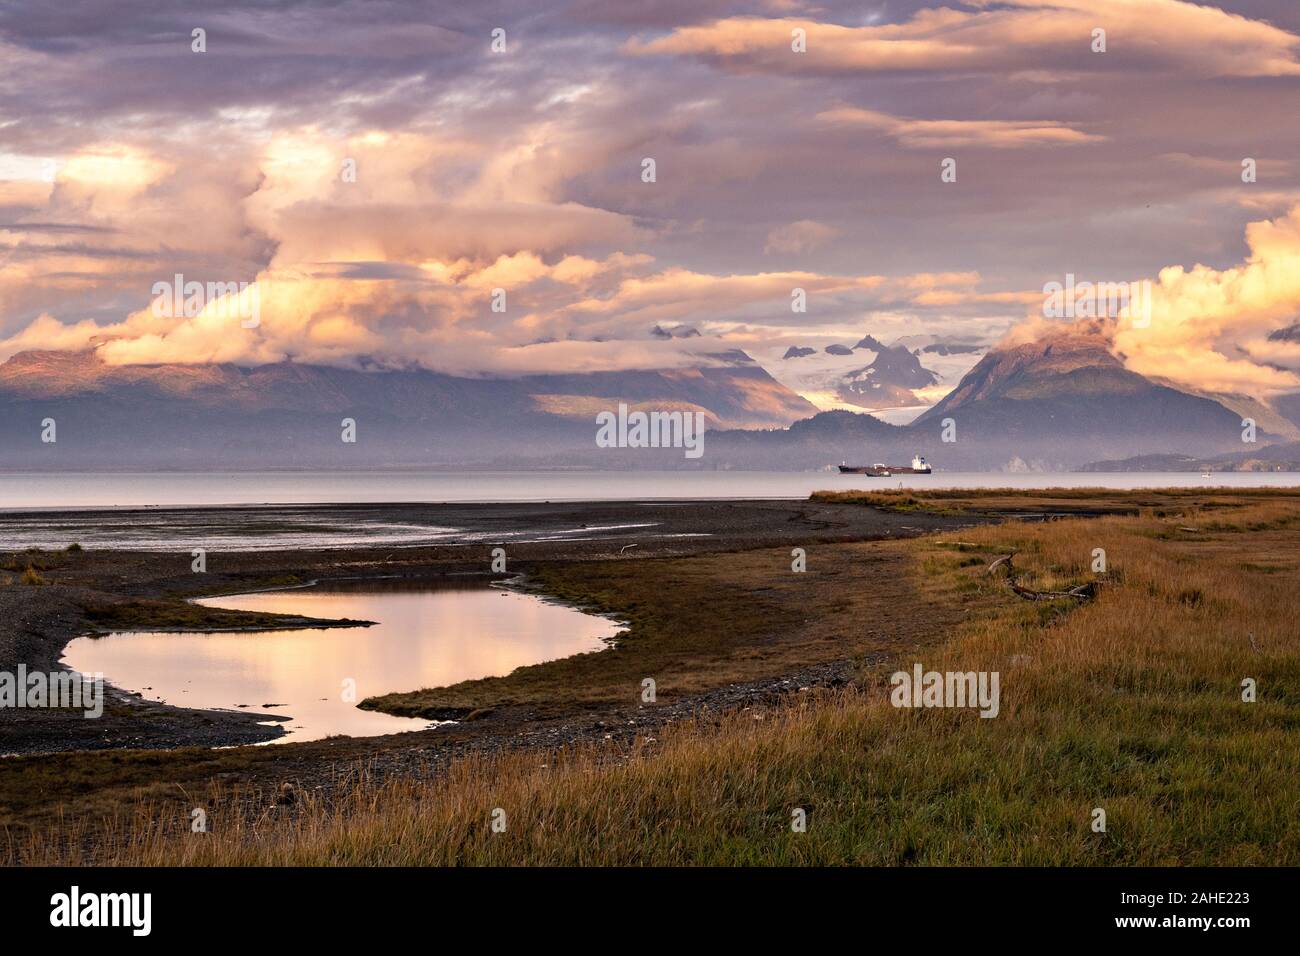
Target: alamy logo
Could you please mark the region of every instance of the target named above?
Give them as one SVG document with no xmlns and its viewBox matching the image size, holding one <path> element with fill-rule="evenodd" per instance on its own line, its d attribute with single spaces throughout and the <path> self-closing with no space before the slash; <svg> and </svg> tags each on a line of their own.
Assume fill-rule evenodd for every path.
<svg viewBox="0 0 1300 956">
<path fill-rule="evenodd" d="M 921 663 L 915 663 L 912 672 L 898 671 L 891 676 L 891 703 L 896 707 L 979 708 L 981 718 L 992 718 L 998 715 L 1000 708 L 1000 672 L 953 672 L 923 671 Z"/>
<path fill-rule="evenodd" d="M 186 281 L 182 273 L 176 273 L 171 282 L 161 281 L 153 283 L 151 292 L 154 297 L 151 308 L 154 318 L 193 318 L 201 314 L 217 319 L 239 320 L 242 328 L 257 328 L 260 324 L 260 298 L 258 284 L 245 282 L 210 282 Z"/>
<path fill-rule="evenodd" d="M 99 718 L 103 712 L 103 674 L 98 672 L 92 675 L 68 671 L 62 671 L 48 674 L 40 671 L 28 672 L 25 664 L 19 664 L 16 672 L 0 671 L 0 708 L 50 708 L 83 710 L 85 719 Z"/>
<path fill-rule="evenodd" d="M 1120 282 L 1105 282 L 1077 281 L 1074 273 L 1067 273 L 1065 284 L 1053 281 L 1045 284 L 1043 288 L 1044 299 L 1043 314 L 1045 318 L 1118 318 L 1125 309 L 1134 328 L 1149 328 L 1152 313 L 1151 280 Z"/>
<path fill-rule="evenodd" d="M 703 454 L 704 412 L 629 411 L 626 403 L 619 403 L 617 415 L 611 411 L 602 411 L 596 415 L 597 432 L 596 445 L 602 448 L 683 448 L 685 458 L 696 459 Z"/>
<path fill-rule="evenodd" d="M 56 893 L 51 898 L 50 925 L 56 927 L 130 927 L 136 937 L 148 936 L 151 931 L 151 893 L 82 893 L 77 885 L 73 885 L 68 893 Z"/>
</svg>

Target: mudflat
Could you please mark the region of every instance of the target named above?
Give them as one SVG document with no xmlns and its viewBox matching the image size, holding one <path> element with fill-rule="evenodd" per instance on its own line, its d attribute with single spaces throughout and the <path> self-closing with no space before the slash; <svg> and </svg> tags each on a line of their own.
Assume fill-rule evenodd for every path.
<svg viewBox="0 0 1300 956">
<path fill-rule="evenodd" d="M 288 522 L 298 529 L 305 509 L 325 528 L 344 525 L 361 513 L 375 525 L 408 526 L 417 523 L 457 530 L 452 540 L 432 546 L 377 546 L 297 550 L 226 551 L 208 546 L 204 573 L 195 573 L 188 544 L 173 552 L 102 549 L 0 551 L 0 666 L 55 670 L 66 642 L 84 633 L 130 630 L 271 630 L 347 623 L 201 607 L 186 599 L 331 580 L 396 576 L 414 579 L 469 575 L 505 577 L 492 571 L 492 548 L 501 547 L 507 551 L 508 576 L 519 576 L 520 586 L 564 591 L 605 561 L 642 569 L 645 561 L 768 548 L 901 538 L 987 520 L 980 517 L 896 514 L 852 505 L 781 501 L 720 502 L 386 505 L 93 511 L 60 513 L 60 528 L 74 534 L 79 523 L 87 538 L 100 537 L 104 523 L 148 528 L 151 537 L 165 539 L 168 528 L 221 527 L 231 536 L 273 535 Z M 163 749 L 262 742 L 280 735 L 279 728 L 265 726 L 266 715 L 194 710 L 153 703 L 109 686 L 104 717 L 88 721 L 75 711 L 0 709 L 0 754 L 123 748 Z M 8 522 L 30 526 L 34 514 L 11 513 L 0 516 L 0 542 Z M 625 586 L 633 588 L 638 574 L 622 571 Z"/>
<path fill-rule="evenodd" d="M 853 781 L 869 773 L 901 794 L 928 788 L 930 802 L 967 798 L 953 787 L 973 757 L 1013 796 L 1034 780 L 1048 789 L 1025 805 L 1027 824 L 1060 836 L 1050 789 L 1066 774 L 1081 807 L 1090 807 L 1099 774 L 1120 793 L 1138 765 L 1117 756 L 1128 747 L 1168 754 L 1151 774 L 1179 773 L 1190 787 L 1213 781 L 1224 813 L 1254 813 L 1257 846 L 1285 859 L 1291 830 L 1248 796 L 1252 775 L 1217 771 L 1224 721 L 1240 721 L 1239 674 L 1286 695 L 1298 490 L 860 494 L 791 502 L 698 502 L 640 506 L 651 521 L 627 521 L 630 505 L 544 506 L 527 517 L 561 530 L 586 521 L 584 536 L 529 533 L 505 540 L 466 526 L 466 540 L 429 547 L 209 553 L 206 574 L 192 572 L 188 552 L 30 551 L 4 557 L 5 640 L 37 661 L 54 659 L 66 637 L 96 629 L 303 628 L 303 620 L 207 608 L 185 600 L 200 595 L 379 577 L 432 581 L 460 574 L 492 578 L 491 551 L 506 548 L 510 584 L 618 618 L 627 625 L 607 649 L 445 687 L 413 687 L 362 702 L 367 708 L 454 721 L 435 729 L 393 735 L 213 749 L 237 732 L 272 734 L 275 728 L 239 726 L 242 716 L 122 703 L 98 722 L 33 711 L 8 714 L 5 740 L 27 751 L 0 761 L 0 821 L 9 827 L 11 859 L 66 859 L 65 850 L 26 844 L 21 834 L 57 831 L 63 820 L 149 820 L 183 829 L 196 804 L 224 814 L 231 841 L 241 840 L 238 820 L 264 820 L 286 785 L 311 799 L 291 805 L 353 827 L 356 803 L 376 794 L 475 792 L 486 801 L 515 785 L 547 800 L 557 769 L 591 808 L 665 790 L 659 785 L 616 792 L 628 773 L 675 775 L 674 794 L 695 800 L 723 775 L 759 818 L 775 797 L 747 777 L 746 746 L 771 745 L 796 763 L 770 781 L 809 781 L 817 807 L 859 807 Z M 954 750 L 954 720 L 898 720 L 887 704 L 888 670 L 920 661 L 1015 675 L 1007 719 L 985 721 Z M 1276 754 L 1266 771 L 1281 782 L 1290 771 L 1277 731 L 1289 718 L 1270 704 L 1233 744 L 1235 765 Z M 78 859 L 108 859 L 126 829 L 85 823 L 66 850 Z M 1156 839 L 1132 850 L 1135 861 L 1191 852 L 1236 861 L 1264 851 L 1236 846 L 1186 850 Z M 1008 552 L 1029 595 L 1067 594 L 1092 581 L 1088 600 L 1028 600 L 1005 585 Z M 882 858 L 897 862 L 916 857 L 907 826 L 881 845 Z M 1172 706 L 1187 746 L 1159 749 Z M 605 851 L 620 861 L 645 854 L 643 835 Z M 538 859 L 569 859 L 576 842 L 547 843 Z M 1221 628 L 1249 612 L 1252 632 L 1225 639 Z M 861 846 L 826 845 L 827 861 L 860 851 Z M 882 732 L 907 744 L 862 749 Z M 657 701 L 640 698 L 646 676 L 657 681 Z M 1069 839 L 1052 851 L 1064 860 L 1079 847 Z M 1107 706 L 1097 700 L 1100 672 L 1106 672 Z M 807 560 L 801 573 L 791 564 L 797 548 Z M 879 777 L 893 754 L 907 759 Z M 1097 549 L 1113 562 L 1098 572 Z M 1082 735 L 1094 744 L 1061 748 Z"/>
</svg>

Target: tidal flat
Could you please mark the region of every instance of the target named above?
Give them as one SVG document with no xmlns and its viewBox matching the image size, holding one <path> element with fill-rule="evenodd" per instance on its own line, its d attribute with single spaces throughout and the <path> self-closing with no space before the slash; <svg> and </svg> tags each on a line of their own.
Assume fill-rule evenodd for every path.
<svg viewBox="0 0 1300 956">
<path fill-rule="evenodd" d="M 81 552 L 42 557 L 44 584 L 0 587 L 17 619 L 37 604 L 58 609 L 42 643 L 24 628 L 28 648 L 49 649 L 109 613 L 115 627 L 149 627 L 194 597 L 332 578 L 481 575 L 625 622 L 608 648 L 445 687 L 416 687 L 363 701 L 368 709 L 454 721 L 432 730 L 370 738 L 334 738 L 271 748 L 197 749 L 190 712 L 171 707 L 153 728 L 128 704 L 97 732 L 123 734 L 128 743 L 88 752 L 50 754 L 73 741 L 30 726 L 5 725 L 6 741 L 39 743 L 47 755 L 0 762 L 0 802 L 15 859 L 66 859 L 66 852 L 101 861 L 330 862 L 339 846 L 302 844 L 289 822 L 261 856 L 234 822 L 262 812 L 287 785 L 313 834 L 332 832 L 334 817 L 369 794 L 398 816 L 414 805 L 437 814 L 504 790 L 562 826 L 546 840 L 536 834 L 509 859 L 476 839 L 442 846 L 430 832 L 404 860 L 354 847 L 369 862 L 493 862 L 630 861 L 633 845 L 618 838 L 588 846 L 569 825 L 607 800 L 688 839 L 637 844 L 657 862 L 735 862 L 742 843 L 758 862 L 1276 861 L 1296 858 L 1295 824 L 1278 815 L 1297 798 L 1285 737 L 1293 723 L 1300 659 L 1284 606 L 1297 600 L 1299 491 L 1079 492 L 1070 491 L 657 505 L 656 525 L 680 536 L 627 528 L 607 539 L 508 545 L 506 572 L 493 574 L 491 542 L 436 548 L 214 555 L 201 587 L 182 556 Z M 1136 839 L 1087 842 L 1063 830 L 1089 773 L 1116 793 L 1119 808 L 1152 801 L 1176 817 L 1214 797 L 1249 812 L 1230 843 L 1163 817 Z M 887 674 L 918 661 L 1002 671 L 1001 714 L 969 726 L 952 712 L 901 714 L 887 705 Z M 755 843 L 796 779 L 801 800 L 836 827 L 801 847 Z M 169 842 L 167 805 L 183 803 L 198 793 L 231 834 L 202 851 Z M 986 567 L 1013 551 L 1024 583 L 1045 594 L 1098 580 L 1096 599 L 1023 601 Z M 49 827 L 56 817 L 127 819 L 146 804 L 156 827 L 83 831 L 56 852 Z M 1002 846 L 961 837 L 974 815 L 1014 816 L 1024 835 Z M 864 844 L 862 807 L 847 799 L 853 779 L 898 811 Z M 662 787 L 688 769 L 699 778 L 657 809 L 640 806 L 627 778 Z M 733 806 L 741 844 L 729 841 L 707 793 Z M 1260 704 L 1243 707 L 1237 684 L 1248 670 L 1260 684 Z M 1032 806 L 1017 791 L 1016 774 L 1042 774 Z M 1251 806 L 1248 792 L 1262 773 L 1277 800 Z M 377 809 L 364 822 L 375 836 L 395 821 Z M 619 524 L 618 516 L 593 505 L 587 523 Z M 696 829 L 670 815 L 688 806 L 703 814 Z M 550 804 L 551 783 L 564 790 L 573 812 Z M 916 816 L 926 802 L 939 816 L 927 830 Z M 1189 807 L 1168 805 L 1170 779 Z M 1093 564 L 1099 547 L 1111 561 L 1099 576 Z M 655 680 L 654 700 L 644 699 L 644 679 Z M 893 803 L 912 788 L 919 803 Z"/>
</svg>

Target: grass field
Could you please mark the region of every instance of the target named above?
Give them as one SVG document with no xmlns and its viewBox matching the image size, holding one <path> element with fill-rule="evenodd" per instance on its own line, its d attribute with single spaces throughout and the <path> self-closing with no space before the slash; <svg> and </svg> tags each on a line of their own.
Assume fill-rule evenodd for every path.
<svg viewBox="0 0 1300 956">
<path fill-rule="evenodd" d="M 639 701 L 644 678 L 655 679 L 658 701 L 665 702 L 725 685 L 791 672 L 802 666 L 900 649 L 954 626 L 970 610 L 971 597 L 952 580 L 916 575 L 913 551 L 905 542 L 871 542 L 806 547 L 806 571 L 793 573 L 791 549 L 766 549 L 620 562 L 581 562 L 541 565 L 530 573 L 530 584 L 540 592 L 597 613 L 609 614 L 628 625 L 609 649 L 520 668 L 505 676 L 468 681 L 449 687 L 394 694 L 363 701 L 362 706 L 408 716 L 437 716 L 448 709 L 489 708 L 522 703 L 542 714 L 586 707 Z"/>
<path fill-rule="evenodd" d="M 591 745 L 556 754 L 522 752 L 458 761 L 434 782 L 357 786 L 345 800 L 327 806 L 308 798 L 250 820 L 213 806 L 209 834 L 177 833 L 142 807 L 133 827 L 109 834 L 110 862 L 138 864 L 799 864 L 1296 864 L 1300 857 L 1300 504 L 1288 497 L 1246 496 L 1208 512 L 1166 501 L 1135 516 L 984 527 L 907 543 L 916 591 L 954 589 L 978 598 L 966 620 L 916 657 L 928 670 L 998 670 L 1002 694 L 1000 716 L 983 720 L 972 710 L 903 710 L 890 706 L 885 679 L 894 666 L 910 667 L 914 657 L 902 648 L 894 661 L 864 671 L 860 685 L 843 693 L 795 696 L 788 705 L 729 715 L 719 723 L 679 723 L 628 749 Z M 1032 602 L 1012 598 L 984 565 L 1013 549 L 1027 585 L 1048 590 L 1101 577 L 1097 600 Z M 67 842 L 52 839 L 32 846 L 30 860 L 51 862 L 78 858 Z M 806 833 L 790 829 L 796 807 L 807 813 Z M 1091 571 L 1097 547 L 1106 550 L 1107 572 Z M 1242 701 L 1244 679 L 1257 682 L 1258 700 Z M 1106 831 L 1092 829 L 1096 808 L 1106 811 Z"/>
</svg>

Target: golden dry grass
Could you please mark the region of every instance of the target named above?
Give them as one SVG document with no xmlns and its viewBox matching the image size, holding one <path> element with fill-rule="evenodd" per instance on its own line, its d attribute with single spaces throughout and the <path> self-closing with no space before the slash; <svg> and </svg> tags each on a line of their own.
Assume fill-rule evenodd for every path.
<svg viewBox="0 0 1300 956">
<path fill-rule="evenodd" d="M 811 500 L 844 504 L 858 504 L 894 511 L 921 511 L 947 513 L 978 512 L 1021 512 L 1033 510 L 1049 510 L 1063 512 L 1132 514 L 1144 509 L 1161 510 L 1203 510 L 1232 509 L 1251 502 L 1300 501 L 1300 487 L 1270 487 L 1248 488 L 1201 487 L 1137 489 L 1119 489 L 1095 487 L 1051 487 L 1042 489 L 992 488 L 980 489 L 888 489 L 814 492 Z"/>
<path fill-rule="evenodd" d="M 915 573 L 987 595 L 987 606 L 918 658 L 927 669 L 1001 672 L 1001 714 L 986 721 L 971 711 L 901 710 L 890 707 L 883 679 L 893 666 L 910 667 L 910 655 L 865 676 L 861 688 L 828 697 L 800 695 L 783 707 L 733 714 L 719 725 L 678 724 L 631 749 L 591 745 L 560 754 L 523 752 L 458 761 L 432 783 L 360 784 L 337 805 L 307 801 L 249 818 L 213 802 L 210 834 L 176 833 L 178 821 L 145 807 L 132 824 L 98 834 L 108 862 L 126 864 L 1048 864 L 1297 864 L 1300 852 L 1300 514 L 1296 501 L 1263 499 L 1205 516 L 1175 507 L 1138 516 L 985 527 L 916 542 Z M 982 572 L 990 557 L 1016 549 L 1028 585 L 1045 589 L 1089 580 L 1094 548 L 1105 549 L 1108 565 L 1099 599 L 1081 606 L 996 599 L 1004 585 Z M 78 861 L 76 827 L 65 827 L 62 840 L 39 841 L 25 852 L 31 862 Z M 790 832 L 792 809 L 808 810 L 807 833 Z M 1258 683 L 1258 702 L 1243 703 L 1240 684 L 1247 677 Z M 1091 813 L 1098 806 L 1107 813 L 1107 832 L 1092 832 Z M 495 834 L 489 823 L 496 808 L 505 811 L 506 831 Z"/>
<path fill-rule="evenodd" d="M 806 572 L 792 573 L 791 548 L 771 548 L 635 561 L 591 561 L 539 566 L 531 575 L 531 583 L 547 595 L 628 624 L 608 649 L 519 668 L 507 675 L 467 681 L 448 687 L 395 693 L 365 700 L 361 706 L 401 715 L 435 717 L 447 709 L 493 708 L 521 703 L 542 714 L 572 712 L 575 706 L 634 704 L 639 700 L 643 678 L 654 677 L 660 701 L 791 672 L 809 665 L 893 649 L 946 630 L 960 620 L 972 602 L 948 581 L 915 576 L 911 547 L 904 542 L 869 541 L 808 547 Z"/>
</svg>

